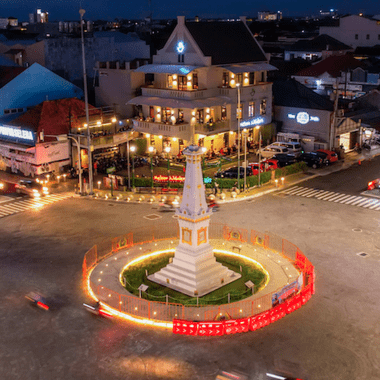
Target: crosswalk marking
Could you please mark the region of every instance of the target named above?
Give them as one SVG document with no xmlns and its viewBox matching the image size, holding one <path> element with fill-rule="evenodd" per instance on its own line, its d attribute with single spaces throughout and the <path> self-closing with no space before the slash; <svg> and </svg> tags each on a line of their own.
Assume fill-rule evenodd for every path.
<svg viewBox="0 0 380 380">
<path fill-rule="evenodd" d="M 291 195 L 301 196 L 309 198 L 313 197 L 319 200 L 338 203 L 360 207 L 365 208 L 376 211 L 380 211 L 380 199 L 369 198 L 361 196 L 356 196 L 345 194 L 305 187 L 294 186 L 279 192 L 284 194 Z"/>
<path fill-rule="evenodd" d="M 28 199 L 16 200 L 11 203 L 0 205 L 0 218 L 18 213 L 20 212 L 34 209 L 49 205 L 53 203 L 73 196 L 73 192 L 67 192 L 65 193 L 51 194 L 41 198 L 35 199 Z"/>
</svg>

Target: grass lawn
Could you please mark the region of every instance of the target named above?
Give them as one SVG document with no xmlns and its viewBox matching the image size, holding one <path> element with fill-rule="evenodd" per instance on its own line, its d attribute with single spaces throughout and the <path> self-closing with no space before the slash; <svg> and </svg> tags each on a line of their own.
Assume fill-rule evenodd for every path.
<svg viewBox="0 0 380 380">
<path fill-rule="evenodd" d="M 167 265 L 174 254 L 171 253 L 147 260 L 129 267 L 127 271 L 122 274 L 126 280 L 126 289 L 131 293 L 138 296 L 139 294 L 138 288 L 142 283 L 149 286 L 147 292 L 142 293 L 142 297 L 148 300 L 165 302 L 167 294 L 169 297 L 169 302 L 187 305 L 197 305 L 197 299 L 183 294 L 148 280 L 146 276 L 146 270 L 148 271 L 148 275 L 153 274 Z M 207 304 L 216 305 L 228 303 L 228 294 L 230 294 L 230 302 L 234 302 L 249 297 L 252 293 L 251 289 L 247 289 L 244 282 L 251 281 L 255 284 L 255 294 L 259 291 L 261 286 L 265 283 L 266 276 L 262 270 L 246 260 L 220 254 L 215 254 L 216 260 L 233 271 L 240 273 L 240 265 L 242 269 L 241 278 L 214 291 L 202 297 L 199 297 L 199 304 Z"/>
</svg>

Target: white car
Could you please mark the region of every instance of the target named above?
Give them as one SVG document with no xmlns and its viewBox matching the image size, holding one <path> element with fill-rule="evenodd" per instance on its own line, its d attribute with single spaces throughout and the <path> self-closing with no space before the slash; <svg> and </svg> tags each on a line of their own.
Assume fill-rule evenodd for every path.
<svg viewBox="0 0 380 380">
<path fill-rule="evenodd" d="M 284 147 L 286 146 L 269 145 L 268 146 L 261 150 L 261 157 L 266 158 L 270 158 L 277 154 L 280 154 L 285 153 L 285 154 L 289 153 L 288 148 Z"/>
</svg>

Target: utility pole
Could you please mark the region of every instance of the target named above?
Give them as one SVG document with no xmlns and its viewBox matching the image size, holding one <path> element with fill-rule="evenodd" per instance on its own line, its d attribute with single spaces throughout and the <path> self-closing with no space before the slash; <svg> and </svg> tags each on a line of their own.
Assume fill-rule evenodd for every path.
<svg viewBox="0 0 380 380">
<path fill-rule="evenodd" d="M 336 123 L 338 106 L 339 94 L 339 78 L 337 78 L 336 83 L 336 87 L 334 103 L 333 111 L 331 119 L 330 128 L 329 148 L 329 150 L 331 150 L 335 147 Z"/>
</svg>

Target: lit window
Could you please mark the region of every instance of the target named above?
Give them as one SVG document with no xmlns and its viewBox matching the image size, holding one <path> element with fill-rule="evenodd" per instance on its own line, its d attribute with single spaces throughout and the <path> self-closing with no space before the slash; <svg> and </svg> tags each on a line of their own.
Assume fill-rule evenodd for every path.
<svg viewBox="0 0 380 380">
<path fill-rule="evenodd" d="M 248 117 L 252 117 L 255 116 L 255 102 L 249 102 L 248 115 Z"/>
<path fill-rule="evenodd" d="M 266 113 L 267 101 L 266 99 L 262 99 L 261 103 L 260 104 L 260 115 L 265 115 Z"/>
</svg>

